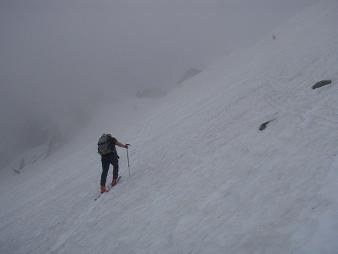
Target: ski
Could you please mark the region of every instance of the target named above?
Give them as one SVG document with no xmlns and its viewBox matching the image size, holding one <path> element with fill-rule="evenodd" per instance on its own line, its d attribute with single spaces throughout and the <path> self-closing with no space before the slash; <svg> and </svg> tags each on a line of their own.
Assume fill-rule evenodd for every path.
<svg viewBox="0 0 338 254">
<path fill-rule="evenodd" d="M 112 183 L 110 183 L 108 189 L 108 191 L 112 189 L 114 186 L 112 186 Z M 116 178 L 117 182 L 116 184 L 121 180 L 122 176 L 118 176 L 117 180 Z"/>
<path fill-rule="evenodd" d="M 101 197 L 103 193 L 99 193 L 94 199 L 94 201 L 96 201 Z"/>
<path fill-rule="evenodd" d="M 94 201 L 96 201 L 105 193 L 109 192 L 114 186 L 113 187 L 111 183 L 108 185 L 107 192 L 99 193 L 94 199 Z M 119 176 L 117 179 L 117 184 L 119 182 L 122 177 L 123 176 Z"/>
</svg>

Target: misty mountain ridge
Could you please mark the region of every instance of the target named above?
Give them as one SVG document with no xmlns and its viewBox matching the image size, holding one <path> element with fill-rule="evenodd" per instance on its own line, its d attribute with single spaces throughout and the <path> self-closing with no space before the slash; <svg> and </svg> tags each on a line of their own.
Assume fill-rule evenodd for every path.
<svg viewBox="0 0 338 254">
<path fill-rule="evenodd" d="M 190 68 L 192 69 L 187 70 L 179 80 L 178 80 L 177 84 L 181 84 L 187 80 L 197 75 L 201 72 L 202 72 L 201 70 L 194 68 Z"/>
<path fill-rule="evenodd" d="M 138 98 L 160 98 L 168 94 L 172 89 L 166 89 L 159 87 L 148 87 L 137 91 L 136 96 Z M 194 68 L 189 68 L 191 69 L 187 70 L 177 82 L 178 86 L 179 85 L 181 84 L 202 72 L 201 70 Z"/>
<path fill-rule="evenodd" d="M 27 166 L 19 175 L 9 169 L 1 171 L 0 198 L 0 253 L 153 253 L 232 253 L 236 254 L 259 253 L 335 253 L 338 248 L 338 173 L 337 97 L 338 91 L 338 35 L 335 30 L 338 20 L 338 2 L 333 0 L 319 2 L 274 30 L 275 39 L 271 39 L 271 34 L 249 48 L 234 52 L 158 100 L 130 99 L 111 107 L 105 106 L 85 130 L 78 133 L 71 142 L 44 160 Z M 128 173 L 126 151 L 119 148 L 121 183 L 95 201 L 99 185 L 100 159 L 96 152 L 97 137 L 108 130 L 121 141 L 132 144 L 130 151 L 131 177 Z"/>
</svg>

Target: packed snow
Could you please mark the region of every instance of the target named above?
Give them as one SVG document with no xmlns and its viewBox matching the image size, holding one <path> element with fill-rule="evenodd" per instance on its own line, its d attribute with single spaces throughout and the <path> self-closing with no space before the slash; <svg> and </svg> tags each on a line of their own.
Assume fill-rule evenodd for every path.
<svg viewBox="0 0 338 254">
<path fill-rule="evenodd" d="M 163 98 L 153 99 L 135 99 L 102 107 L 101 114 L 86 130 L 78 134 L 63 148 L 42 160 L 27 165 L 17 174 L 10 168 L 0 171 L 0 253 L 225 253 L 240 254 L 253 253 L 322 253 L 338 254 L 338 84 L 338 1 L 321 1 L 274 30 L 274 40 L 270 34 L 251 47 L 234 53 L 187 81 Z M 109 192 L 94 201 L 98 193 L 101 167 L 96 145 L 98 137 L 105 131 L 109 131 L 122 142 L 132 144 L 129 151 L 131 168 L 129 177 L 125 149 L 119 149 L 121 182 Z M 311 88 L 317 81 L 331 79 L 331 84 L 315 90 Z M 259 129 L 264 122 L 265 128 Z"/>
</svg>

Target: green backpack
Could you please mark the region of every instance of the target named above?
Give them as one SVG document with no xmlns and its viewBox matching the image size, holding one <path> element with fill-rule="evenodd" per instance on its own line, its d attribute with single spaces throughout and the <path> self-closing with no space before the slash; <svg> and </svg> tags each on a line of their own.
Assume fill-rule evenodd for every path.
<svg viewBox="0 0 338 254">
<path fill-rule="evenodd" d="M 111 153 L 115 151 L 115 146 L 113 143 L 113 139 L 111 135 L 109 134 L 102 134 L 98 141 L 98 153 L 102 156 Z"/>
</svg>

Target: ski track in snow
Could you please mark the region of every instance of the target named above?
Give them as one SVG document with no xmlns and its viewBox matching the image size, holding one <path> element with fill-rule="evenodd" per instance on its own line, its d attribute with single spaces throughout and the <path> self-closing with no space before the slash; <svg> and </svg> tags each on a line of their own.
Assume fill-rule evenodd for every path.
<svg viewBox="0 0 338 254">
<path fill-rule="evenodd" d="M 62 150 L 44 160 L 28 166 L 18 175 L 3 170 L 0 182 L 0 253 L 234 253 L 317 253 L 336 254 L 338 249 L 338 134 L 338 105 L 337 101 L 338 89 L 338 36 L 336 32 L 338 21 L 338 3 L 334 1 L 321 1 L 275 30 L 276 41 L 268 37 L 249 48 L 233 54 L 191 79 L 160 101 L 134 100 L 123 105 L 125 117 L 119 111 L 111 112 L 112 118 L 120 121 L 103 120 L 106 112 Z M 130 149 L 131 177 L 128 176 L 125 151 L 120 149 L 120 172 L 123 176 L 121 183 L 95 201 L 100 173 L 100 160 L 96 153 L 96 138 L 108 127 L 119 140 L 133 144 Z M 333 84 L 316 90 L 311 89 L 312 85 L 322 79 L 332 79 Z M 272 120 L 262 132 L 258 130 L 260 124 Z M 136 112 L 132 107 L 136 104 L 140 110 Z"/>
</svg>

